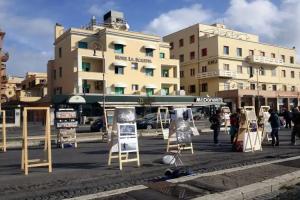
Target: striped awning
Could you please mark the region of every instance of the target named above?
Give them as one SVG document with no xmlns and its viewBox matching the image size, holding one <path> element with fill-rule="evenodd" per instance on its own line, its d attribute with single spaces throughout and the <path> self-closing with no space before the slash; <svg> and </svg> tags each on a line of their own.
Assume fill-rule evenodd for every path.
<svg viewBox="0 0 300 200">
<path fill-rule="evenodd" d="M 113 44 L 117 44 L 121 45 L 126 46 L 127 44 L 125 41 L 121 40 L 115 40 L 114 39 Z"/>
<path fill-rule="evenodd" d="M 120 66 L 127 67 L 127 63 L 125 62 L 120 61 L 117 61 L 113 62 L 114 66 Z"/>
</svg>

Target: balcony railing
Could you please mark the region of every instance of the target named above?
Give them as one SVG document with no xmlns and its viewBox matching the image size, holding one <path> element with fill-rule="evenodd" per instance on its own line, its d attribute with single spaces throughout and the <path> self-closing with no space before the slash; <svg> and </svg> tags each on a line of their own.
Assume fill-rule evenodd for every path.
<svg viewBox="0 0 300 200">
<path fill-rule="evenodd" d="M 283 59 L 276 58 L 264 57 L 266 56 L 251 55 L 253 56 L 248 56 L 247 58 L 248 62 L 258 64 L 273 65 L 277 66 L 280 65 L 284 65 L 284 63 Z"/>
<path fill-rule="evenodd" d="M 202 72 L 197 74 L 196 77 L 198 79 L 217 78 L 215 77 L 230 78 L 235 78 L 237 76 L 236 73 L 236 72 L 224 70 L 220 70 L 218 71 Z"/>
</svg>

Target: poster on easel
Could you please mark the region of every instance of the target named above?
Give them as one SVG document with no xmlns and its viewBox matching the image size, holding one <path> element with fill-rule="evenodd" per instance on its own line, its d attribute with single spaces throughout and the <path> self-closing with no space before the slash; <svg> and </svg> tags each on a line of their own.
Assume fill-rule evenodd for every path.
<svg viewBox="0 0 300 200">
<path fill-rule="evenodd" d="M 157 124 L 156 128 L 156 132 L 157 134 L 158 126 L 159 125 L 160 125 L 161 131 L 163 135 L 163 137 L 166 141 L 168 138 L 169 132 L 170 120 L 169 115 L 169 111 L 167 107 L 159 107 L 158 110 L 157 115 L 157 119 L 156 124 Z"/>
<path fill-rule="evenodd" d="M 112 131 L 111 140 L 109 144 L 110 147 L 108 165 L 112 164 L 111 163 L 112 159 L 119 159 L 119 165 L 121 171 L 123 167 L 123 163 L 132 162 L 137 162 L 137 165 L 140 166 L 139 151 L 138 145 L 137 130 L 135 119 L 135 108 L 130 108 L 132 107 L 127 108 L 121 107 L 123 108 L 115 108 L 114 115 L 114 121 Z M 129 153 L 134 153 L 135 157 L 129 159 Z"/>
<path fill-rule="evenodd" d="M 229 107 L 223 106 L 225 107 L 221 107 L 221 110 L 222 122 L 223 120 L 222 124 L 224 124 L 225 132 L 225 133 L 229 134 L 229 130 L 228 130 L 230 126 L 230 118 L 231 112 Z"/>
<path fill-rule="evenodd" d="M 271 124 L 269 123 L 270 113 L 268 111 L 270 110 L 270 106 L 261 106 L 260 109 L 259 113 L 260 121 L 262 125 L 262 142 L 266 140 L 268 142 L 272 140 L 270 136 L 270 135 L 272 131 Z"/>
<path fill-rule="evenodd" d="M 103 133 L 103 137 L 102 139 L 103 141 L 107 140 L 108 142 L 110 141 L 112 137 L 111 137 L 113 129 L 114 119 L 115 109 L 105 109 L 104 115 L 105 117 L 105 133 Z"/>
<path fill-rule="evenodd" d="M 242 151 L 245 152 L 253 152 L 258 150 L 262 150 L 261 143 L 261 135 L 258 131 L 257 117 L 256 116 L 254 107 L 250 106 L 248 106 L 241 110 L 240 125 L 237 138 L 236 143 L 242 144 Z"/>
</svg>

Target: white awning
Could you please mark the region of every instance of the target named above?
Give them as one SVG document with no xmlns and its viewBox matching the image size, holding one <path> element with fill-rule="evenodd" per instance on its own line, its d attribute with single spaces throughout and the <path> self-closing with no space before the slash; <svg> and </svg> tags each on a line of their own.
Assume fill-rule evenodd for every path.
<svg viewBox="0 0 300 200">
<path fill-rule="evenodd" d="M 144 67 L 144 68 L 149 69 L 156 69 L 156 67 L 154 65 L 150 64 L 146 64 Z"/>
<path fill-rule="evenodd" d="M 157 48 L 153 45 L 149 44 L 148 45 L 144 45 L 144 48 L 147 49 L 151 49 L 155 50 Z"/>
<path fill-rule="evenodd" d="M 125 46 L 127 45 L 125 41 L 121 40 L 115 40 L 114 39 L 113 44 L 117 44 Z"/>
<path fill-rule="evenodd" d="M 158 88 L 153 84 L 149 84 L 145 85 L 145 88 L 153 89 Z"/>
<path fill-rule="evenodd" d="M 71 96 L 67 101 L 68 103 L 73 104 L 85 104 L 86 102 L 85 98 L 81 96 L 77 95 L 73 96 Z"/>
<path fill-rule="evenodd" d="M 126 67 L 127 65 L 127 63 L 125 62 L 120 61 L 116 61 L 112 63 L 115 65 L 113 66 L 121 66 Z"/>
<path fill-rule="evenodd" d="M 115 82 L 114 87 L 126 88 L 127 86 L 127 84 L 120 83 L 116 83 Z"/>
</svg>

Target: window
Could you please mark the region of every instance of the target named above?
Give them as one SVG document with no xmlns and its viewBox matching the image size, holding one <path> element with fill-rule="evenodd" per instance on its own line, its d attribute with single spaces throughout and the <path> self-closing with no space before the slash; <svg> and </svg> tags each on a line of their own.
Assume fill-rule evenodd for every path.
<svg viewBox="0 0 300 200">
<path fill-rule="evenodd" d="M 147 49 L 145 49 L 146 55 L 146 56 L 150 57 L 154 57 L 153 56 L 154 49 L 145 48 Z"/>
<path fill-rule="evenodd" d="M 262 86 L 261 84 L 262 90 L 266 90 L 266 84 L 262 84 Z"/>
<path fill-rule="evenodd" d="M 295 72 L 293 71 L 291 71 L 291 78 L 295 78 Z"/>
<path fill-rule="evenodd" d="M 58 87 L 57 90 L 57 94 L 62 94 L 62 87 Z"/>
<path fill-rule="evenodd" d="M 165 58 L 165 53 L 160 52 L 162 53 L 160 53 L 160 58 L 163 59 Z"/>
<path fill-rule="evenodd" d="M 169 88 L 162 88 L 161 91 L 161 95 L 169 95 Z"/>
<path fill-rule="evenodd" d="M 195 69 L 193 68 L 191 69 L 190 70 L 190 76 L 195 76 Z"/>
<path fill-rule="evenodd" d="M 82 62 L 82 71 L 89 72 L 91 67 L 91 64 L 87 62 Z"/>
<path fill-rule="evenodd" d="M 229 71 L 229 64 L 223 64 L 223 68 L 225 71 Z"/>
<path fill-rule="evenodd" d="M 243 65 L 238 65 L 237 68 L 237 72 L 238 74 L 242 74 L 243 73 L 242 66 Z"/>
<path fill-rule="evenodd" d="M 255 84 L 251 83 L 250 85 L 250 89 L 253 90 L 255 90 L 256 86 Z"/>
<path fill-rule="evenodd" d="M 296 91 L 296 87 L 295 86 L 291 86 L 291 91 L 294 92 Z"/>
<path fill-rule="evenodd" d="M 62 56 L 62 48 L 60 46 L 59 51 L 59 58 L 63 57 Z"/>
<path fill-rule="evenodd" d="M 207 72 L 207 66 L 202 66 L 202 72 Z"/>
<path fill-rule="evenodd" d="M 131 65 L 131 69 L 136 70 L 138 70 L 138 63 L 132 62 Z"/>
<path fill-rule="evenodd" d="M 190 52 L 190 60 L 196 59 L 195 58 L 195 52 L 193 51 L 194 52 Z"/>
<path fill-rule="evenodd" d="M 224 90 L 230 90 L 230 84 L 225 82 L 224 85 Z"/>
<path fill-rule="evenodd" d="M 272 76 L 276 76 L 276 69 L 272 69 L 272 70 L 271 73 L 272 71 Z"/>
<path fill-rule="evenodd" d="M 201 51 L 201 55 L 204 57 L 205 56 L 207 56 L 207 48 L 203 48 Z"/>
<path fill-rule="evenodd" d="M 282 85 L 282 89 L 283 91 L 287 91 L 287 86 L 286 85 Z"/>
<path fill-rule="evenodd" d="M 146 76 L 153 76 L 154 74 L 154 70 L 152 69 L 145 69 L 145 72 Z"/>
<path fill-rule="evenodd" d="M 271 53 L 271 58 L 276 58 L 276 57 L 275 53 Z"/>
<path fill-rule="evenodd" d="M 124 94 L 124 88 L 122 87 L 115 87 L 115 94 L 120 95 Z"/>
<path fill-rule="evenodd" d="M 169 70 L 167 69 L 162 69 L 162 73 L 161 76 L 164 77 L 169 77 Z"/>
<path fill-rule="evenodd" d="M 242 57 L 242 48 L 237 48 L 236 51 L 238 57 Z"/>
<path fill-rule="evenodd" d="M 103 93 L 103 81 L 96 81 L 95 84 L 95 90 L 102 90 Z"/>
<path fill-rule="evenodd" d="M 83 89 L 83 93 L 89 93 L 90 89 L 90 84 L 88 84 L 87 80 L 83 80 L 83 86 L 82 84 Z"/>
<path fill-rule="evenodd" d="M 181 39 L 179 41 L 179 47 L 183 47 L 184 45 L 184 41 L 185 40 Z"/>
<path fill-rule="evenodd" d="M 202 85 L 201 83 L 201 92 L 208 92 L 208 84 L 207 83 L 203 83 Z"/>
<path fill-rule="evenodd" d="M 184 55 L 182 53 L 179 57 L 180 62 L 184 62 Z"/>
<path fill-rule="evenodd" d="M 53 79 L 56 80 L 56 70 L 53 70 Z"/>
<path fill-rule="evenodd" d="M 260 56 L 264 56 L 263 57 L 265 56 L 265 52 L 264 51 L 260 51 Z"/>
<path fill-rule="evenodd" d="M 259 70 L 261 76 L 264 76 L 265 74 L 265 69 L 261 67 Z"/>
<path fill-rule="evenodd" d="M 238 89 L 243 89 L 243 83 L 238 83 L 237 85 Z"/>
<path fill-rule="evenodd" d="M 281 55 L 281 59 L 282 59 L 284 63 L 285 61 L 285 55 Z"/>
<path fill-rule="evenodd" d="M 190 85 L 189 88 L 189 92 L 191 93 L 195 93 L 196 92 L 196 88 L 195 85 Z"/>
<path fill-rule="evenodd" d="M 122 66 L 115 66 L 115 74 L 123 75 L 124 73 L 124 67 Z"/>
<path fill-rule="evenodd" d="M 124 52 L 124 45 L 120 44 L 114 44 L 114 52 L 119 54 L 123 54 Z"/>
<path fill-rule="evenodd" d="M 273 91 L 277 91 L 277 86 L 276 85 L 272 85 L 272 89 Z"/>
<path fill-rule="evenodd" d="M 88 47 L 88 43 L 86 42 L 78 42 L 78 48 L 80 48 L 87 49 Z"/>
<path fill-rule="evenodd" d="M 184 76 L 184 71 L 180 71 L 180 78 L 183 78 Z"/>
<path fill-rule="evenodd" d="M 284 70 L 282 70 L 281 75 L 281 77 L 286 77 L 286 71 Z"/>
<path fill-rule="evenodd" d="M 147 96 L 155 95 L 154 94 L 154 89 L 152 88 L 146 88 L 146 92 Z"/>
<path fill-rule="evenodd" d="M 224 46 L 223 49 L 223 54 L 225 55 L 229 55 L 229 46 Z"/>
<path fill-rule="evenodd" d="M 170 49 L 172 50 L 174 47 L 174 43 L 172 41 L 170 44 Z"/>
<path fill-rule="evenodd" d="M 186 88 L 184 86 L 180 86 L 180 90 L 184 90 Z"/>
<path fill-rule="evenodd" d="M 249 50 L 249 56 L 253 56 L 254 54 L 254 50 Z"/>
<path fill-rule="evenodd" d="M 59 67 L 59 77 L 62 77 L 62 67 Z"/>
<path fill-rule="evenodd" d="M 136 84 L 132 84 L 132 91 L 138 91 L 139 89 L 138 85 Z"/>
<path fill-rule="evenodd" d="M 190 38 L 190 44 L 194 43 L 195 41 L 195 35 L 191 35 Z"/>
<path fill-rule="evenodd" d="M 290 63 L 293 64 L 294 64 L 294 57 L 292 55 L 290 58 Z"/>
</svg>

